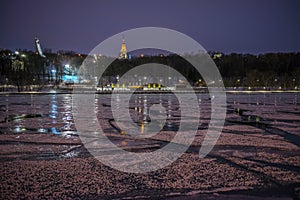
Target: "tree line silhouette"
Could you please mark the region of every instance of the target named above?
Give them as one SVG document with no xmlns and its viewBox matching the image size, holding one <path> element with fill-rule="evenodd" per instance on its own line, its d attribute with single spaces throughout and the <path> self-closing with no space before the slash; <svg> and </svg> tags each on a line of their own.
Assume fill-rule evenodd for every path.
<svg viewBox="0 0 300 200">
<path fill-rule="evenodd" d="M 226 87 L 249 87 L 253 88 L 258 87 L 263 87 L 266 89 L 278 88 L 285 89 L 298 89 L 300 86 L 300 53 L 267 53 L 258 55 L 233 53 L 229 54 L 223 54 L 215 52 L 208 52 L 218 68 L 220 72 Z M 3 91 L 9 86 L 17 87 L 18 91 L 31 90 L 34 85 L 36 90 L 38 90 L 48 85 L 55 87 L 63 82 L 62 76 L 65 75 L 64 67 L 67 63 L 75 69 L 79 68 L 87 56 L 70 51 L 58 51 L 57 53 L 45 52 L 46 58 L 42 58 L 34 51 L 21 50 L 14 52 L 7 50 L 0 50 L 0 84 Z M 195 86 L 205 86 L 205 82 L 201 81 L 202 77 L 188 61 L 178 55 L 170 54 L 165 56 L 161 55 L 137 57 L 121 60 L 115 58 L 104 73 L 105 76 L 113 76 L 120 75 L 120 76 L 136 66 L 148 63 L 160 63 L 172 67 L 184 75 L 189 82 Z M 103 56 L 97 56 L 96 63 L 99 62 L 111 61 L 113 59 Z M 200 55 L 187 55 L 191 57 Z M 222 56 L 215 56 L 216 54 Z"/>
</svg>

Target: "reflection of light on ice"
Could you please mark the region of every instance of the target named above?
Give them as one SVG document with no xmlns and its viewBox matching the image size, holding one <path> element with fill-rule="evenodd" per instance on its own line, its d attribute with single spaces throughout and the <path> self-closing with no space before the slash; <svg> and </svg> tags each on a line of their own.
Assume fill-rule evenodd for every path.
<svg viewBox="0 0 300 200">
<path fill-rule="evenodd" d="M 41 128 L 39 128 L 38 131 L 40 133 L 47 133 L 48 132 L 47 129 Z"/>
<path fill-rule="evenodd" d="M 121 143 L 122 146 L 126 146 L 128 144 L 126 140 L 122 140 Z"/>
<path fill-rule="evenodd" d="M 68 130 L 70 130 L 71 129 L 73 117 L 72 116 L 72 107 L 71 103 L 72 103 L 71 95 L 66 95 L 64 98 L 63 102 L 64 104 L 63 103 L 64 110 L 64 114 L 62 119 L 65 124 L 63 128 L 63 129 Z"/>
<path fill-rule="evenodd" d="M 26 128 L 24 127 L 18 126 L 14 128 L 14 132 L 18 132 L 17 133 L 26 131 Z"/>
<path fill-rule="evenodd" d="M 145 125 L 142 121 L 141 128 L 141 134 L 144 134 L 145 126 Z"/>
</svg>

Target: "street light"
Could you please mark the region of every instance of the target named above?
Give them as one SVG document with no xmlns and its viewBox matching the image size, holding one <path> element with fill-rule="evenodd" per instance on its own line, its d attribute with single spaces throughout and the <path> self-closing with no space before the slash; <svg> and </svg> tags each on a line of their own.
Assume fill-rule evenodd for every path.
<svg viewBox="0 0 300 200">
<path fill-rule="evenodd" d="M 6 81 L 5 84 L 5 92 L 7 90 L 8 78 L 6 78 L 5 81 Z"/>
</svg>

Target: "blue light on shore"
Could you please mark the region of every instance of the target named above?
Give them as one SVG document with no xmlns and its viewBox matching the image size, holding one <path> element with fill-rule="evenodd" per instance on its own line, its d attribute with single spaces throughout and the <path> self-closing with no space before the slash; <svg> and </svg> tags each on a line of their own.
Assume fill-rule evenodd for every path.
<svg viewBox="0 0 300 200">
<path fill-rule="evenodd" d="M 79 81 L 77 76 L 73 75 L 64 75 L 62 78 L 63 81 L 65 82 L 78 83 Z"/>
</svg>

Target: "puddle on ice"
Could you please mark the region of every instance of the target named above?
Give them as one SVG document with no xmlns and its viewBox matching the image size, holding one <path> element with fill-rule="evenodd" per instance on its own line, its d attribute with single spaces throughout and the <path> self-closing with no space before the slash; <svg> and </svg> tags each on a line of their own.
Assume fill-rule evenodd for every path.
<svg viewBox="0 0 300 200">
<path fill-rule="evenodd" d="M 76 131 L 72 116 L 72 94 L 8 94 L 4 95 L 0 95 L 0 101 L 5 103 L 5 105 L 1 105 L 0 126 L 0 133 L 7 133 L 11 132 L 18 133 L 45 133 L 66 135 L 69 134 L 76 135 Z"/>
</svg>

